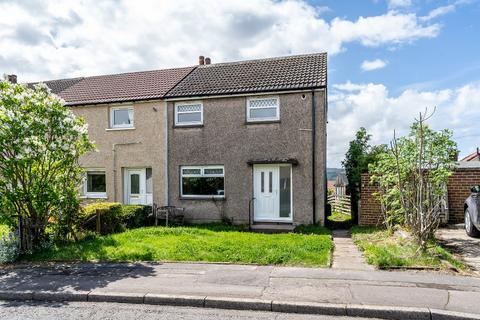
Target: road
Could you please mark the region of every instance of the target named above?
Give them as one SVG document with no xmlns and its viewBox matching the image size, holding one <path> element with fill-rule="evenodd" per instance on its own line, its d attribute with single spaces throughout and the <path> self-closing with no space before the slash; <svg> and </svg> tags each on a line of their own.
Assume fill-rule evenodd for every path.
<svg viewBox="0 0 480 320">
<path fill-rule="evenodd" d="M 309 320 L 362 320 L 362 318 L 339 317 L 273 313 L 269 312 L 264 312 L 195 308 L 142 305 L 119 304 L 113 303 L 98 303 L 72 302 L 66 303 L 22 302 L 10 301 L 8 302 L 0 301 L 0 319 L 17 320 L 44 320 L 48 319 L 93 320 L 103 320 L 110 319 L 121 320 L 125 319 L 158 320 L 169 320 L 173 319 L 192 320 L 226 320 L 233 319 L 238 320 L 255 319 L 298 320 L 302 319 Z"/>
</svg>

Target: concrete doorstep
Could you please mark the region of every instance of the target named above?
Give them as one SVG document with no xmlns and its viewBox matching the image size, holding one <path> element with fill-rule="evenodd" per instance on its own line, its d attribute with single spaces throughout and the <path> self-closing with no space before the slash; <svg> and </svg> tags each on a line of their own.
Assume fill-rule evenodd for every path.
<svg viewBox="0 0 480 320">
<path fill-rule="evenodd" d="M 145 293 L 95 292 L 96 291 L 83 292 L 24 291 L 0 291 L 0 300 L 13 300 L 28 301 L 26 300 L 68 302 L 68 301 L 103 302 L 162 305 L 243 310 L 268 311 L 273 312 L 341 316 L 372 318 L 395 320 L 415 319 L 424 320 L 469 320 L 480 319 L 480 315 L 427 308 L 384 306 L 306 302 L 295 302 L 255 299 L 243 298 L 196 296 L 151 294 Z"/>
</svg>

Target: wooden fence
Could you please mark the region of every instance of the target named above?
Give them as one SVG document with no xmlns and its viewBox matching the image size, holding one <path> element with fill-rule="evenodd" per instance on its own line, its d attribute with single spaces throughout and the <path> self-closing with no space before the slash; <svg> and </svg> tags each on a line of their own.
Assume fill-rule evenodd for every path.
<svg viewBox="0 0 480 320">
<path fill-rule="evenodd" d="M 339 212 L 344 214 L 351 215 L 351 199 L 350 195 L 341 195 L 343 196 L 335 195 L 329 195 L 327 199 L 328 202 L 331 206 L 332 212 Z"/>
</svg>

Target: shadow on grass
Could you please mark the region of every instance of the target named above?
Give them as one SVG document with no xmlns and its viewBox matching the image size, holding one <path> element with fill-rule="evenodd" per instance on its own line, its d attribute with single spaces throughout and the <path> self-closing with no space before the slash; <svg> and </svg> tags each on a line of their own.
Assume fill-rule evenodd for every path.
<svg viewBox="0 0 480 320">
<path fill-rule="evenodd" d="M 331 231 L 326 228 L 321 226 L 315 225 L 300 225 L 295 228 L 295 233 L 302 234 L 306 234 L 325 235 L 331 235 Z"/>
</svg>

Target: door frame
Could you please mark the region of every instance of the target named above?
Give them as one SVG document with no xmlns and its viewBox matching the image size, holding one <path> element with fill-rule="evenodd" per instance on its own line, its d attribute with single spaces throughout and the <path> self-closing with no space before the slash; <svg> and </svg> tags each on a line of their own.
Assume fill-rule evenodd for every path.
<svg viewBox="0 0 480 320">
<path fill-rule="evenodd" d="M 143 186 L 144 192 L 139 194 L 141 195 L 143 200 L 141 204 L 142 205 L 148 205 L 147 183 L 146 178 L 146 167 L 125 167 L 127 168 L 123 168 L 124 174 L 123 173 L 123 178 L 124 184 L 123 182 L 124 194 L 124 204 L 130 204 L 130 172 L 138 171 L 142 171 L 141 176 L 143 176 L 144 184 Z M 140 185 L 140 191 L 142 189 L 142 185 Z M 141 178 L 140 180 L 140 184 L 142 183 Z"/>
<path fill-rule="evenodd" d="M 293 223 L 294 212 L 293 211 L 293 166 L 288 163 L 274 163 L 270 164 L 254 164 L 252 167 L 252 198 L 255 198 L 255 168 L 264 167 L 275 167 L 278 171 L 278 179 L 280 179 L 280 167 L 290 167 L 290 218 L 284 218 L 280 217 L 280 204 L 278 206 L 278 212 L 276 213 L 276 217 L 272 218 L 257 218 L 255 214 L 255 206 L 256 198 L 253 202 L 253 222 L 276 222 Z M 278 193 L 278 201 L 280 202 L 280 193 Z"/>
</svg>

